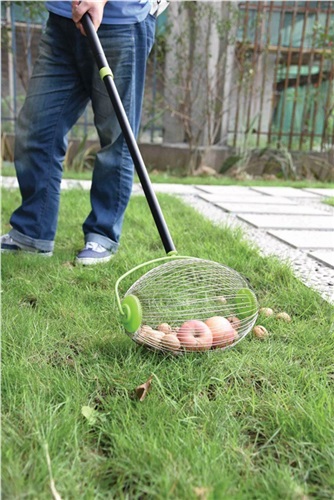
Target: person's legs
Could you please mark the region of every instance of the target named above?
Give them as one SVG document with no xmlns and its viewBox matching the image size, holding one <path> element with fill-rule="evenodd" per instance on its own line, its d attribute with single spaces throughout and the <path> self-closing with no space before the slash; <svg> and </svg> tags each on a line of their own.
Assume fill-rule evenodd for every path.
<svg viewBox="0 0 334 500">
<path fill-rule="evenodd" d="M 103 82 L 101 81 L 86 38 L 81 35 L 71 20 L 51 15 L 41 43 L 41 53 L 35 67 L 24 106 L 20 114 L 17 130 L 15 164 L 22 197 L 22 205 L 12 214 L 10 235 L 14 240 L 12 247 L 36 249 L 45 252 L 52 252 L 58 217 L 62 163 L 67 147 L 66 135 L 82 112 L 91 96 L 95 117 L 95 122 L 101 144 L 101 150 L 97 155 L 92 184 L 91 197 L 92 209 L 83 226 L 86 242 L 102 245 L 102 249 L 113 252 L 117 250 L 125 210 L 131 194 L 133 178 L 133 164 Z M 139 128 L 146 69 L 146 60 L 154 41 L 155 19 L 151 16 L 141 23 L 127 26 L 100 26 L 99 35 L 111 67 L 115 75 L 115 82 L 133 130 L 136 136 Z M 7 237 L 6 246 L 10 246 Z"/>
<path fill-rule="evenodd" d="M 10 222 L 13 228 L 9 234 L 16 244 L 24 250 L 28 247 L 46 252 L 52 252 L 57 225 L 62 171 L 62 164 L 66 151 L 67 144 L 66 135 L 82 113 L 89 99 L 88 91 L 84 88 L 76 67 L 74 54 L 72 49 L 81 35 L 72 21 L 55 15 L 51 15 L 41 40 L 39 57 L 35 65 L 25 102 L 18 119 L 15 146 L 15 166 L 23 203 L 12 215 Z"/>
<path fill-rule="evenodd" d="M 133 176 L 133 163 L 119 125 L 104 84 L 101 80 L 96 68 L 94 72 L 91 98 L 94 112 L 95 122 L 101 144 L 101 149 L 97 155 L 94 168 L 91 192 L 91 211 L 83 225 L 83 229 L 86 242 L 95 242 L 115 254 L 119 243 L 124 215 L 132 190 Z M 132 129 L 137 137 L 140 122 L 146 71 L 146 60 L 154 42 L 155 20 L 151 15 L 145 21 L 133 25 L 101 26 L 98 33 L 107 58 L 114 75 L 116 87 L 121 99 Z M 77 258 L 84 263 L 86 253 L 84 249 Z"/>
</svg>

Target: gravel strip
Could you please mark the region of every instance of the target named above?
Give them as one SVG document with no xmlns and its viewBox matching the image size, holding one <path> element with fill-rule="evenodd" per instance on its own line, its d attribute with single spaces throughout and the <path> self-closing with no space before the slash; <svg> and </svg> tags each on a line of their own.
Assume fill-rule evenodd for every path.
<svg viewBox="0 0 334 500">
<path fill-rule="evenodd" d="M 226 212 L 210 203 L 203 200 L 196 196 L 184 196 L 180 197 L 199 212 L 215 224 L 241 228 L 247 239 L 253 243 L 258 248 L 261 255 L 266 256 L 273 255 L 278 256 L 281 260 L 290 264 L 296 275 L 305 285 L 315 290 L 327 301 L 334 304 L 334 270 L 316 261 L 301 250 L 295 249 L 281 242 L 261 229 L 256 229 L 241 221 L 235 216 Z M 313 202 L 318 208 L 323 207 L 326 212 L 331 211 L 334 213 L 333 207 L 329 207 L 319 202 Z"/>
</svg>

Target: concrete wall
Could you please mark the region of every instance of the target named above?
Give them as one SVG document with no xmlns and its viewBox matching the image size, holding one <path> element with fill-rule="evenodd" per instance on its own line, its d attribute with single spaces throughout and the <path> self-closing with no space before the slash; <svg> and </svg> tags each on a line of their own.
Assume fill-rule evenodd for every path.
<svg viewBox="0 0 334 500">
<path fill-rule="evenodd" d="M 189 161 L 189 147 L 185 144 L 162 144 L 140 143 L 139 146 L 144 162 L 148 170 L 156 169 L 162 172 L 171 171 L 178 174 L 183 174 L 186 172 L 185 168 Z M 334 181 L 334 149 L 324 153 L 308 152 L 298 152 L 292 153 L 293 160 L 299 176 L 303 178 L 314 178 L 323 181 Z M 276 175 L 281 172 L 279 161 L 274 161 L 269 149 L 265 156 L 261 150 L 253 150 L 248 161 L 248 165 L 246 172 L 251 174 L 260 176 L 264 174 Z M 206 165 L 215 169 L 218 173 L 227 159 L 236 155 L 236 150 L 230 147 L 222 146 L 213 146 L 209 149 L 200 146 L 199 151 L 198 164 Z M 13 156 L 14 136 L 8 134 L 6 137 L 6 147 L 2 147 L 2 156 L 4 160 L 13 161 Z M 69 159 L 74 156 L 80 143 L 79 139 L 78 141 L 72 141 Z M 87 141 L 87 148 L 93 145 L 98 147 L 98 143 L 91 141 Z M 226 175 L 232 175 L 233 169 L 226 171 Z"/>
</svg>

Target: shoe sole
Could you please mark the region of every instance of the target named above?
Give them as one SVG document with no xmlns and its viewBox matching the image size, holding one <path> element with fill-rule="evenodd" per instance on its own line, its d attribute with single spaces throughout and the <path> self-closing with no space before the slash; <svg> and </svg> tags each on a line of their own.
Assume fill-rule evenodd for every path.
<svg viewBox="0 0 334 500">
<path fill-rule="evenodd" d="M 1 248 L 1 253 L 14 254 L 18 253 L 22 253 L 32 255 L 36 255 L 44 257 L 52 257 L 53 253 L 54 252 L 46 252 L 35 250 L 30 250 L 18 248 L 19 249 L 11 249 Z"/>
<path fill-rule="evenodd" d="M 109 262 L 111 260 L 113 256 L 111 254 L 110 256 L 98 258 L 77 258 L 75 259 L 75 263 L 81 265 L 95 265 Z"/>
</svg>

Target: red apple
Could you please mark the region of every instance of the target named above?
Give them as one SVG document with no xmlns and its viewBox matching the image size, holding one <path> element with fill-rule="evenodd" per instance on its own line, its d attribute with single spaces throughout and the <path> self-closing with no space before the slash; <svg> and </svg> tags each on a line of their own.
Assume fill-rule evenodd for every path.
<svg viewBox="0 0 334 500">
<path fill-rule="evenodd" d="M 203 322 L 198 320 L 189 320 L 184 322 L 177 333 L 177 337 L 184 348 L 189 351 L 201 351 L 210 349 L 212 345 L 212 334 L 209 327 Z"/>
<path fill-rule="evenodd" d="M 212 343 L 212 347 L 215 348 L 224 347 L 232 343 L 237 339 L 238 335 L 236 331 L 233 327 L 231 323 L 223 316 L 215 316 L 206 320 L 205 323 L 211 331 L 213 340 Z"/>
</svg>

